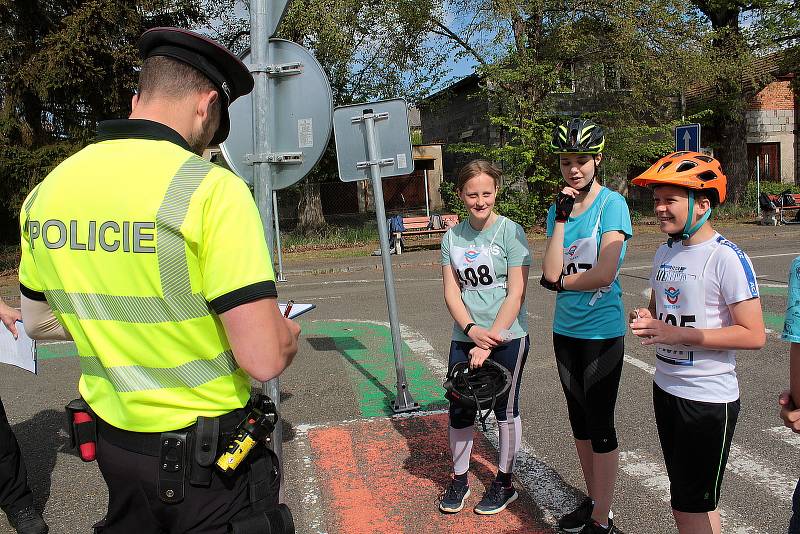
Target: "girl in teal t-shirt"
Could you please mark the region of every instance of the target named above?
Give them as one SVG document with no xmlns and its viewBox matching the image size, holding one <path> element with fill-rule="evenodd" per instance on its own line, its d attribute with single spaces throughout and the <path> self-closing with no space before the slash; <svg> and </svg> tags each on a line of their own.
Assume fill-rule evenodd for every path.
<svg viewBox="0 0 800 534">
<path fill-rule="evenodd" d="M 602 129 L 591 121 L 577 118 L 568 120 L 554 130 L 551 147 L 559 157 L 561 173 L 566 184 L 549 210 L 547 220 L 548 241 L 543 264 L 542 286 L 557 292 L 553 326 L 553 341 L 559 374 L 567 402 L 569 416 L 576 447 L 586 484 L 588 496 L 577 509 L 561 518 L 558 525 L 562 530 L 587 534 L 615 532 L 610 514 L 619 458 L 614 413 L 623 362 L 625 324 L 620 283 L 617 277 L 632 230 L 628 207 L 623 196 L 600 185 L 595 179 L 605 141 Z"/>
<path fill-rule="evenodd" d="M 469 213 L 469 218 L 449 230 L 442 239 L 441 256 L 445 301 L 454 321 L 449 360 L 449 371 L 458 363 L 468 362 L 471 369 L 481 367 L 488 358 L 505 367 L 511 374 L 510 394 L 497 400 L 494 409 L 499 429 L 499 463 L 497 477 L 473 511 L 480 514 L 497 514 L 518 497 L 510 479 L 521 440 L 521 425 L 518 402 L 521 376 L 529 348 L 525 299 L 527 277 L 531 259 L 524 230 L 516 223 L 495 213 L 493 209 L 501 175 L 495 166 L 483 160 L 474 160 L 460 170 L 457 186 L 458 193 Z M 476 411 L 451 401 L 450 408 L 449 440 L 453 457 L 453 478 L 440 500 L 439 507 L 442 512 L 453 513 L 461 511 L 470 492 L 467 478 L 472 446 Z"/>
</svg>

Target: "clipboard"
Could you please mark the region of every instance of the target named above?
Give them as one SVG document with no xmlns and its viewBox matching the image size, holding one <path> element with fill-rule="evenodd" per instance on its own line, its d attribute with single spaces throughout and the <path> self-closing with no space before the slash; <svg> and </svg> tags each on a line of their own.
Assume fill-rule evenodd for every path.
<svg viewBox="0 0 800 534">
<path fill-rule="evenodd" d="M 36 342 L 29 337 L 25 331 L 22 321 L 17 321 L 16 325 L 18 333 L 18 338 L 14 339 L 13 335 L 4 325 L 0 324 L 0 363 L 10 364 L 35 374 L 37 373 Z"/>
<path fill-rule="evenodd" d="M 316 304 L 304 303 L 293 303 L 292 307 L 290 311 L 289 319 L 293 319 L 312 310 L 316 308 Z M 288 303 L 279 303 L 279 308 L 282 315 L 284 315 Z"/>
</svg>

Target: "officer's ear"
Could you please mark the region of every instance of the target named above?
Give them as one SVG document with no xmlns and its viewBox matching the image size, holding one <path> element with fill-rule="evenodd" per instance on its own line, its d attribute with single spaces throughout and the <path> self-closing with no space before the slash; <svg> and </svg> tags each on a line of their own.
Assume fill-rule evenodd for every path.
<svg viewBox="0 0 800 534">
<path fill-rule="evenodd" d="M 211 90 L 211 91 L 200 93 L 200 98 L 197 103 L 197 107 L 196 112 L 199 118 L 209 122 L 211 115 L 213 106 L 219 98 L 219 93 L 215 90 Z"/>
<path fill-rule="evenodd" d="M 139 95 L 138 93 L 134 93 L 131 100 L 131 112 L 135 111 L 136 107 L 138 106 L 139 100 Z"/>
</svg>

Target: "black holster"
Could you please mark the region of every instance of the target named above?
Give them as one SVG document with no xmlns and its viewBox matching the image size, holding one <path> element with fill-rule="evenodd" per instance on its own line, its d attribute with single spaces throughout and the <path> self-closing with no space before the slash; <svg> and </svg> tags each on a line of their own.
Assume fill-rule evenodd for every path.
<svg viewBox="0 0 800 534">
<path fill-rule="evenodd" d="M 262 454 L 252 460 L 250 466 L 249 480 L 251 507 L 230 523 L 230 532 L 237 534 L 295 534 L 295 529 L 292 514 L 288 507 L 284 504 L 278 504 L 278 498 L 281 476 L 277 457 L 273 451 L 265 447 Z"/>
<path fill-rule="evenodd" d="M 88 405 L 82 398 L 78 398 L 69 402 L 65 407 L 67 422 L 67 426 L 70 436 L 70 444 L 71 448 L 75 449 L 79 457 L 86 462 L 95 461 L 97 434 L 97 425 L 96 418 Z"/>
</svg>

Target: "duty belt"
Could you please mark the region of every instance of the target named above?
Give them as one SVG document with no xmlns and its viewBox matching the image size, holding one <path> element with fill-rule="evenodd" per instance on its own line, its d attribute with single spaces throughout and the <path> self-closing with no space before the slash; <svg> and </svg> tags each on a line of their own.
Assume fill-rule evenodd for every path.
<svg viewBox="0 0 800 534">
<path fill-rule="evenodd" d="M 106 422 L 96 415 L 98 435 L 113 445 L 131 452 L 156 457 L 160 456 L 162 447 L 161 432 L 137 432 L 120 429 Z M 219 423 L 219 434 L 231 434 L 239 422 L 246 413 L 246 408 L 240 408 L 214 418 L 200 418 L 204 419 L 217 419 Z M 195 433 L 199 430 L 198 425 L 194 424 L 182 429 L 171 431 L 173 433 Z"/>
<path fill-rule="evenodd" d="M 179 503 L 184 499 L 186 482 L 195 487 L 210 487 L 215 461 L 220 451 L 221 444 L 226 442 L 226 435 L 233 434 L 240 420 L 248 413 L 244 407 L 214 418 L 199 417 L 196 424 L 179 430 L 157 433 L 144 433 L 122 430 L 111 425 L 97 417 L 98 435 L 104 440 L 127 451 L 158 458 L 157 481 L 157 490 L 160 500 L 167 503 Z"/>
</svg>

